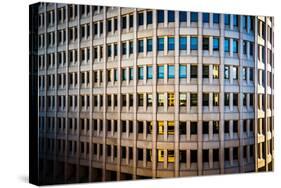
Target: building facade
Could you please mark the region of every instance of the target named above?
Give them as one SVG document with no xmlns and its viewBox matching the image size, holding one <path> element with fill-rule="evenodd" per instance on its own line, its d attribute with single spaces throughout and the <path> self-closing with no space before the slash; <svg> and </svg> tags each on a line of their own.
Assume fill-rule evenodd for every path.
<svg viewBox="0 0 281 188">
<path fill-rule="evenodd" d="M 32 33 L 36 44 L 32 52 L 34 64 L 38 66 L 34 73 L 36 78 L 38 98 L 38 131 L 39 175 L 42 183 L 65 183 L 107 181 L 135 179 L 191 176 L 266 171 L 273 171 L 274 137 L 274 123 L 273 119 L 274 105 L 274 44 L 273 40 L 274 22 L 273 17 L 161 10 L 47 3 L 31 5 L 37 31 Z"/>
</svg>

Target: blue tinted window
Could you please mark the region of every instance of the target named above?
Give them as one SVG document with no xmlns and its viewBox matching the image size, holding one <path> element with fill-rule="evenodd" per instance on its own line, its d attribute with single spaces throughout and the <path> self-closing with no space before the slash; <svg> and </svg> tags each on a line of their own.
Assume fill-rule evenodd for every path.
<svg viewBox="0 0 281 188">
<path fill-rule="evenodd" d="M 139 26 L 143 25 L 143 13 L 141 12 L 142 13 L 138 13 L 138 24 Z"/>
<path fill-rule="evenodd" d="M 190 49 L 193 50 L 197 50 L 198 48 L 198 38 L 196 37 L 191 37 L 190 40 Z"/>
<path fill-rule="evenodd" d="M 230 48 L 229 44 L 230 42 L 229 38 L 225 38 L 224 41 L 224 50 L 225 52 L 229 52 L 229 48 Z"/>
<path fill-rule="evenodd" d="M 233 47 L 232 45 L 233 49 L 233 53 L 238 53 L 238 40 L 237 39 L 233 39 Z"/>
<path fill-rule="evenodd" d="M 152 71 L 152 66 L 147 66 L 147 79 L 152 79 L 153 74 Z"/>
<path fill-rule="evenodd" d="M 164 21 L 164 11 L 162 10 L 157 10 L 157 22 L 159 23 L 163 23 Z"/>
<path fill-rule="evenodd" d="M 174 50 L 174 37 L 169 37 L 168 40 L 168 50 L 170 51 Z"/>
<path fill-rule="evenodd" d="M 174 15 L 174 11 L 168 11 L 168 22 L 174 22 L 174 17 L 175 19 Z"/>
<path fill-rule="evenodd" d="M 158 69 L 157 72 L 157 78 L 160 79 L 164 79 L 164 66 L 162 65 L 163 66 L 158 66 L 157 69 Z"/>
<path fill-rule="evenodd" d="M 138 52 L 143 52 L 143 40 L 139 40 L 138 43 Z"/>
<path fill-rule="evenodd" d="M 213 51 L 218 51 L 219 49 L 219 38 L 215 37 L 213 39 Z"/>
<path fill-rule="evenodd" d="M 158 38 L 157 45 L 157 50 L 159 51 L 163 51 L 164 49 L 164 38 Z"/>
<path fill-rule="evenodd" d="M 220 14 L 213 14 L 213 23 L 218 24 L 220 21 Z"/>
<path fill-rule="evenodd" d="M 209 13 L 203 13 L 203 23 L 209 23 Z"/>
<path fill-rule="evenodd" d="M 139 80 L 143 80 L 143 67 L 139 67 L 138 70 L 138 78 Z"/>
<path fill-rule="evenodd" d="M 133 80 L 134 75 L 133 68 L 130 67 L 129 72 L 129 79 L 132 80 Z"/>
<path fill-rule="evenodd" d="M 187 12 L 184 11 L 180 11 L 179 14 L 179 21 L 182 22 L 186 22 L 187 20 Z"/>
<path fill-rule="evenodd" d="M 152 14 L 152 11 L 148 11 L 147 14 L 147 24 L 152 24 L 152 19 L 153 21 L 152 16 L 153 18 Z"/>
<path fill-rule="evenodd" d="M 198 22 L 198 13 L 196 12 L 191 12 L 190 15 L 191 22 Z"/>
<path fill-rule="evenodd" d="M 243 16 L 243 29 L 247 29 L 247 16 Z"/>
<path fill-rule="evenodd" d="M 151 52 L 152 51 L 152 47 L 153 43 L 152 44 L 152 39 L 147 39 L 147 52 Z"/>
<path fill-rule="evenodd" d="M 174 65 L 168 65 L 168 78 L 174 78 L 175 74 L 174 76 Z"/>
<path fill-rule="evenodd" d="M 233 26 L 238 27 L 238 15 L 233 15 Z"/>
<path fill-rule="evenodd" d="M 179 46 L 180 50 L 186 50 L 187 48 L 187 38 L 185 37 L 180 37 L 179 42 L 180 48 Z"/>
<path fill-rule="evenodd" d="M 180 67 L 179 73 L 179 77 L 182 78 L 186 78 L 187 76 L 187 69 L 186 65 L 180 65 L 179 69 Z"/>
<path fill-rule="evenodd" d="M 226 25 L 230 25 L 230 15 L 226 14 L 224 16 L 224 24 Z"/>
</svg>

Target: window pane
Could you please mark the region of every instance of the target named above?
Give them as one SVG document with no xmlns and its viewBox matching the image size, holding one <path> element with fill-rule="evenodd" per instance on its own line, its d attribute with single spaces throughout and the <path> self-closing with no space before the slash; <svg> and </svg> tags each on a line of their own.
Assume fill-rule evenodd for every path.
<svg viewBox="0 0 281 188">
<path fill-rule="evenodd" d="M 186 106 L 186 96 L 187 98 L 186 93 L 180 93 L 180 98 L 179 96 L 180 100 L 180 103 L 179 101 L 180 106 Z"/>
<path fill-rule="evenodd" d="M 174 11 L 168 11 L 168 22 L 174 22 Z"/>
<path fill-rule="evenodd" d="M 180 48 L 179 46 L 180 50 L 186 50 L 187 48 L 187 38 L 185 37 L 180 37 L 180 42 L 179 40 Z"/>
<path fill-rule="evenodd" d="M 159 51 L 163 51 L 164 49 L 164 38 L 158 38 L 157 45 L 157 50 Z"/>
<path fill-rule="evenodd" d="M 168 50 L 171 51 L 169 50 L 174 50 L 174 37 L 169 37 L 168 40 Z"/>
<path fill-rule="evenodd" d="M 126 49 L 127 45 L 125 41 L 123 44 L 122 42 L 122 54 L 125 55 L 126 53 Z"/>
<path fill-rule="evenodd" d="M 138 72 L 138 76 L 139 78 L 137 79 L 142 80 L 143 80 L 143 67 L 139 67 Z"/>
<path fill-rule="evenodd" d="M 183 11 L 180 11 L 179 14 L 179 18 L 180 22 L 186 22 L 187 20 L 187 12 Z"/>
<path fill-rule="evenodd" d="M 133 80 L 133 76 L 134 72 L 133 73 L 133 68 L 131 68 L 129 69 L 130 73 L 129 71 L 130 76 L 129 74 L 130 77 L 130 80 Z"/>
<path fill-rule="evenodd" d="M 152 106 L 152 102 L 153 102 L 152 98 L 152 94 L 147 94 L 147 106 Z"/>
<path fill-rule="evenodd" d="M 157 22 L 159 23 L 163 23 L 164 21 L 164 11 L 162 10 L 157 10 Z"/>
<path fill-rule="evenodd" d="M 158 66 L 157 75 L 158 79 L 163 79 L 164 77 L 164 66 L 162 65 L 163 66 Z"/>
<path fill-rule="evenodd" d="M 141 53 L 143 52 L 143 40 L 138 40 L 138 52 Z"/>
<path fill-rule="evenodd" d="M 218 24 L 220 21 L 220 14 L 213 14 L 213 23 Z"/>
<path fill-rule="evenodd" d="M 198 68 L 197 70 L 197 65 L 191 65 L 190 72 L 190 77 L 193 78 L 197 78 L 197 74 Z"/>
<path fill-rule="evenodd" d="M 147 79 L 152 79 L 152 66 L 147 66 Z"/>
<path fill-rule="evenodd" d="M 147 14 L 147 24 L 152 24 L 152 19 L 153 15 L 152 17 L 152 11 L 148 11 Z"/>
<path fill-rule="evenodd" d="M 219 65 L 213 65 L 213 79 L 219 79 Z"/>
<path fill-rule="evenodd" d="M 209 66 L 207 65 L 203 65 L 203 78 L 209 78 Z"/>
<path fill-rule="evenodd" d="M 237 39 L 233 39 L 233 53 L 238 53 L 238 40 Z"/>
<path fill-rule="evenodd" d="M 174 93 L 168 93 L 168 106 L 174 106 Z"/>
<path fill-rule="evenodd" d="M 190 105 L 193 106 L 197 106 L 197 94 L 195 93 L 191 93 L 190 96 Z"/>
<path fill-rule="evenodd" d="M 151 52 L 152 51 L 152 47 L 153 43 L 152 45 L 152 39 L 147 39 L 147 52 Z"/>
<path fill-rule="evenodd" d="M 139 26 L 143 25 L 143 12 L 139 13 L 138 14 L 138 24 Z"/>
<path fill-rule="evenodd" d="M 224 69 L 224 79 L 229 79 L 229 66 L 225 66 Z"/>
<path fill-rule="evenodd" d="M 233 15 L 233 26 L 238 27 L 238 15 Z"/>
<path fill-rule="evenodd" d="M 229 42 L 230 44 L 229 38 L 225 38 L 224 41 L 224 50 L 225 52 L 229 52 L 229 47 L 230 49 Z"/>
<path fill-rule="evenodd" d="M 168 78 L 174 78 L 174 65 L 168 65 Z"/>
<path fill-rule="evenodd" d="M 203 37 L 203 50 L 209 50 L 209 37 Z"/>
<path fill-rule="evenodd" d="M 219 38 L 215 37 L 213 39 L 213 51 L 219 51 Z"/>
<path fill-rule="evenodd" d="M 230 15 L 226 14 L 224 16 L 224 24 L 227 26 L 231 25 L 230 24 Z"/>
<path fill-rule="evenodd" d="M 180 73 L 180 78 L 186 78 L 187 76 L 187 71 L 186 73 L 187 69 L 186 65 L 180 65 L 180 70 L 179 75 Z"/>
<path fill-rule="evenodd" d="M 213 106 L 219 106 L 219 93 L 213 93 Z"/>
<path fill-rule="evenodd" d="M 203 23 L 209 23 L 209 13 L 203 13 Z"/>
<path fill-rule="evenodd" d="M 238 74 L 237 67 L 233 67 L 233 79 L 236 80 L 238 79 Z"/>
<path fill-rule="evenodd" d="M 191 22 L 198 22 L 198 13 L 196 12 L 191 12 L 190 15 Z"/>
<path fill-rule="evenodd" d="M 198 38 L 196 37 L 191 37 L 190 41 L 191 39 L 190 45 L 190 49 L 193 50 L 197 50 L 198 48 Z"/>
<path fill-rule="evenodd" d="M 164 100 L 165 102 L 164 94 L 158 93 L 158 106 L 164 106 Z"/>
</svg>

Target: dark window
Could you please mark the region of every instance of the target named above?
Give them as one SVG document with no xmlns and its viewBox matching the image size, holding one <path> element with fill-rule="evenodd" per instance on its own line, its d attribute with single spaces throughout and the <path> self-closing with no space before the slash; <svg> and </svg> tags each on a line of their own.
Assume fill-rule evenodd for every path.
<svg viewBox="0 0 281 188">
<path fill-rule="evenodd" d="M 153 45 L 152 40 L 153 39 L 147 39 L 147 52 L 151 52 L 152 50 Z"/>
<path fill-rule="evenodd" d="M 143 24 L 143 20 L 144 18 L 143 19 L 143 15 L 144 17 L 143 12 L 139 13 L 138 14 L 138 26 L 144 25 Z"/>
<path fill-rule="evenodd" d="M 209 13 L 203 13 L 203 23 L 209 23 Z"/>
<path fill-rule="evenodd" d="M 213 23 L 215 24 L 219 24 L 220 20 L 220 14 L 213 14 Z"/>
<path fill-rule="evenodd" d="M 130 28 L 133 27 L 134 18 L 133 15 L 129 15 L 129 26 Z"/>
<path fill-rule="evenodd" d="M 209 37 L 203 37 L 203 47 L 202 45 L 203 50 L 209 50 Z"/>
<path fill-rule="evenodd" d="M 197 133 L 197 122 L 190 122 L 190 134 L 192 135 L 196 135 Z"/>
<path fill-rule="evenodd" d="M 238 27 L 239 19 L 238 15 L 233 15 L 233 25 L 234 27 Z"/>
<path fill-rule="evenodd" d="M 224 133 L 229 133 L 229 121 L 227 120 L 225 121 L 224 122 Z"/>
<path fill-rule="evenodd" d="M 233 133 L 238 133 L 238 120 L 233 120 Z"/>
<path fill-rule="evenodd" d="M 224 96 L 224 106 L 229 106 L 230 94 L 229 93 L 225 93 Z"/>
<path fill-rule="evenodd" d="M 219 160 L 219 149 L 213 149 L 213 160 L 214 162 L 218 162 Z"/>
<path fill-rule="evenodd" d="M 168 11 L 168 22 L 174 22 L 175 16 L 175 12 L 173 11 Z"/>
<path fill-rule="evenodd" d="M 231 25 L 230 24 L 230 15 L 229 14 L 225 14 L 224 17 L 224 24 L 227 26 Z"/>
<path fill-rule="evenodd" d="M 198 13 L 196 12 L 191 12 L 190 15 L 191 22 L 198 22 Z"/>
<path fill-rule="evenodd" d="M 158 38 L 157 43 L 157 50 L 159 51 L 163 51 L 164 49 L 164 38 Z"/>
<path fill-rule="evenodd" d="M 190 162 L 193 163 L 197 163 L 197 150 L 190 150 Z"/>
<path fill-rule="evenodd" d="M 143 40 L 138 40 L 138 52 L 141 53 L 143 52 Z"/>
<path fill-rule="evenodd" d="M 128 26 L 126 25 L 127 23 L 127 18 L 128 17 L 124 16 L 122 18 L 122 29 L 124 29 Z"/>
<path fill-rule="evenodd" d="M 187 20 L 187 12 L 184 11 L 180 11 L 179 14 L 179 21 L 182 22 L 186 22 Z"/>
<path fill-rule="evenodd" d="M 193 78 L 197 78 L 197 72 L 198 70 L 197 65 L 191 65 L 190 72 L 190 77 Z"/>
<path fill-rule="evenodd" d="M 225 161 L 229 161 L 230 160 L 229 153 L 229 148 L 225 148 L 224 151 L 224 159 Z"/>
<path fill-rule="evenodd" d="M 205 162 L 209 162 L 209 150 L 203 150 L 203 164 Z"/>
<path fill-rule="evenodd" d="M 234 147 L 233 150 L 233 160 L 238 160 L 238 147 Z"/>
<path fill-rule="evenodd" d="M 180 121 L 179 124 L 179 130 L 180 134 L 186 134 L 186 122 Z"/>
<path fill-rule="evenodd" d="M 219 132 L 219 121 L 213 121 L 213 134 L 218 134 Z"/>
<path fill-rule="evenodd" d="M 239 94 L 235 93 L 233 95 L 233 106 L 238 106 L 238 95 Z"/>
<path fill-rule="evenodd" d="M 153 17 L 152 14 L 153 16 L 152 11 L 148 11 L 147 14 L 147 24 L 152 24 L 153 19 L 151 18 Z"/>
<path fill-rule="evenodd" d="M 203 78 L 209 78 L 209 66 L 207 65 L 203 65 Z"/>
<path fill-rule="evenodd" d="M 190 105 L 193 106 L 197 106 L 197 104 L 198 98 L 196 93 L 191 93 L 190 96 Z"/>
<path fill-rule="evenodd" d="M 157 10 L 157 22 L 160 23 L 164 23 L 164 10 Z"/>
<path fill-rule="evenodd" d="M 204 134 L 209 134 L 209 122 L 207 121 L 203 121 L 203 125 L 202 132 Z"/>
</svg>

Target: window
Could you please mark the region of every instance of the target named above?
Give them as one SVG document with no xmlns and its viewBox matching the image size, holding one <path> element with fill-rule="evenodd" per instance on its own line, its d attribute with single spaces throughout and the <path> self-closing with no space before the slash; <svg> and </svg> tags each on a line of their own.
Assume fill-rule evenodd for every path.
<svg viewBox="0 0 281 188">
<path fill-rule="evenodd" d="M 174 93 L 168 93 L 168 106 L 174 106 Z"/>
<path fill-rule="evenodd" d="M 139 67 L 138 70 L 138 78 L 139 80 L 143 80 L 143 67 Z"/>
<path fill-rule="evenodd" d="M 219 38 L 218 37 L 214 37 L 213 40 L 213 51 L 219 51 Z"/>
<path fill-rule="evenodd" d="M 173 51 L 174 49 L 174 37 L 168 37 L 168 51 Z"/>
<path fill-rule="evenodd" d="M 197 78 L 197 72 L 198 70 L 197 65 L 191 65 L 190 72 L 190 77 L 193 78 Z"/>
<path fill-rule="evenodd" d="M 138 52 L 141 53 L 143 52 L 143 40 L 138 40 Z"/>
<path fill-rule="evenodd" d="M 164 23 L 164 10 L 157 10 L 157 22 L 160 23 Z"/>
<path fill-rule="evenodd" d="M 209 65 L 203 65 L 203 78 L 209 78 Z"/>
<path fill-rule="evenodd" d="M 179 105 L 185 107 L 187 103 L 186 104 L 187 100 L 187 96 L 186 93 L 180 93 L 179 100 Z"/>
<path fill-rule="evenodd" d="M 143 106 L 144 97 L 143 96 L 145 95 L 141 94 L 138 94 L 138 106 Z"/>
<path fill-rule="evenodd" d="M 175 75 L 174 74 L 174 65 L 168 65 L 168 77 L 169 79 L 173 79 Z"/>
<path fill-rule="evenodd" d="M 162 37 L 160 38 L 158 38 L 157 43 L 157 50 L 160 51 L 164 51 L 164 38 Z"/>
<path fill-rule="evenodd" d="M 139 12 L 138 15 L 138 26 L 144 25 L 143 24 L 143 20 L 144 20 L 143 16 L 143 12 Z"/>
<path fill-rule="evenodd" d="M 158 106 L 164 106 L 164 100 L 165 102 L 164 94 L 162 93 L 158 93 L 158 98 L 157 96 L 158 102 Z"/>
<path fill-rule="evenodd" d="M 247 53 L 247 41 L 243 40 L 243 54 L 246 55 Z"/>
<path fill-rule="evenodd" d="M 202 45 L 203 50 L 209 50 L 209 37 L 203 37 L 203 47 Z"/>
<path fill-rule="evenodd" d="M 147 24 L 152 24 L 153 18 L 152 20 L 153 15 L 152 17 L 152 11 L 148 11 L 147 14 Z"/>
<path fill-rule="evenodd" d="M 190 134 L 192 135 L 196 135 L 197 133 L 197 122 L 190 122 Z"/>
<path fill-rule="evenodd" d="M 122 69 L 122 79 L 123 81 L 126 80 L 126 69 Z"/>
<path fill-rule="evenodd" d="M 213 65 L 213 79 L 219 79 L 219 65 Z"/>
<path fill-rule="evenodd" d="M 229 121 L 224 121 L 224 131 L 225 135 L 227 133 L 229 133 Z"/>
<path fill-rule="evenodd" d="M 229 106 L 230 94 L 229 93 L 225 93 L 224 96 L 224 106 Z"/>
<path fill-rule="evenodd" d="M 233 15 L 233 25 L 234 27 L 238 27 L 238 23 L 239 19 L 238 15 Z"/>
<path fill-rule="evenodd" d="M 207 121 L 203 121 L 202 133 L 205 134 L 209 134 L 209 122 Z"/>
<path fill-rule="evenodd" d="M 254 72 L 253 74 L 253 68 L 250 68 L 249 73 L 249 77 L 250 81 L 253 81 L 253 76 Z"/>
<path fill-rule="evenodd" d="M 207 93 L 203 93 L 203 106 L 209 106 L 209 94 Z"/>
<path fill-rule="evenodd" d="M 127 46 L 126 42 L 123 42 L 122 45 L 122 55 L 126 55 L 126 52 Z"/>
<path fill-rule="evenodd" d="M 197 150 L 190 150 L 190 163 L 197 163 Z"/>
<path fill-rule="evenodd" d="M 234 147 L 233 150 L 233 160 L 238 160 L 238 147 Z"/>
<path fill-rule="evenodd" d="M 134 70 L 131 66 L 129 69 L 129 80 L 133 80 L 134 74 Z"/>
<path fill-rule="evenodd" d="M 230 15 L 229 14 L 225 14 L 224 17 L 224 22 L 225 26 L 229 26 L 230 24 Z"/>
<path fill-rule="evenodd" d="M 152 106 L 153 99 L 152 98 L 152 94 L 147 94 L 147 106 Z"/>
<path fill-rule="evenodd" d="M 218 162 L 219 160 L 219 149 L 213 149 L 213 162 Z"/>
<path fill-rule="evenodd" d="M 134 17 L 132 13 L 130 16 L 129 14 L 129 27 L 132 28 L 133 26 L 134 21 Z"/>
<path fill-rule="evenodd" d="M 152 44 L 152 39 L 147 39 L 147 52 L 151 52 L 152 50 L 153 42 Z"/>
<path fill-rule="evenodd" d="M 233 53 L 238 53 L 238 40 L 237 39 L 233 39 Z"/>
<path fill-rule="evenodd" d="M 187 48 L 187 38 L 185 37 L 180 37 L 179 40 L 179 49 L 182 50 L 186 50 Z"/>
<path fill-rule="evenodd" d="M 133 41 L 129 41 L 129 54 L 132 54 L 133 52 Z"/>
<path fill-rule="evenodd" d="M 224 79 L 229 79 L 230 71 L 229 70 L 229 66 L 226 66 L 225 64 L 224 69 Z"/>
<path fill-rule="evenodd" d="M 190 15 L 191 22 L 198 22 L 198 13 L 196 12 L 191 12 Z"/>
<path fill-rule="evenodd" d="M 153 73 L 152 70 L 152 66 L 147 66 L 147 79 L 152 79 L 153 75 L 152 77 Z"/>
<path fill-rule="evenodd" d="M 186 65 L 180 65 L 179 68 L 179 77 L 182 78 L 186 78 L 187 76 L 187 69 Z"/>
<path fill-rule="evenodd" d="M 186 133 L 186 122 L 184 121 L 180 121 L 179 124 L 179 134 L 181 135 L 185 135 Z"/>
<path fill-rule="evenodd" d="M 243 29 L 247 30 L 247 16 L 242 16 L 243 20 L 242 19 L 243 25 Z"/>
<path fill-rule="evenodd" d="M 233 133 L 238 133 L 238 120 L 233 120 Z"/>
<path fill-rule="evenodd" d="M 198 48 L 198 38 L 196 37 L 191 37 L 190 40 L 190 49 L 193 50 L 197 50 Z"/>
<path fill-rule="evenodd" d="M 235 93 L 233 95 L 233 106 L 238 106 L 238 95 L 239 94 Z"/>
<path fill-rule="evenodd" d="M 237 80 L 238 78 L 238 67 L 234 66 L 232 67 L 233 75 L 233 80 Z"/>
<path fill-rule="evenodd" d="M 193 106 L 197 106 L 197 94 L 195 93 L 191 93 L 190 96 L 190 105 Z"/>
<path fill-rule="evenodd" d="M 107 22 L 107 31 L 110 32 L 112 31 L 112 20 L 110 18 Z"/>
<path fill-rule="evenodd" d="M 219 93 L 213 93 L 213 106 L 219 106 Z"/>
<path fill-rule="evenodd" d="M 224 148 L 224 159 L 225 161 L 229 161 L 230 160 L 229 153 L 229 148 Z"/>
<path fill-rule="evenodd" d="M 168 121 L 167 124 L 167 130 L 168 132 L 167 131 L 168 134 L 173 135 L 174 133 L 174 121 Z"/>
<path fill-rule="evenodd" d="M 187 12 L 184 11 L 180 11 L 179 14 L 179 21 L 182 22 L 186 22 L 187 20 Z"/>
<path fill-rule="evenodd" d="M 209 23 L 209 13 L 203 13 L 203 23 Z"/>
<path fill-rule="evenodd" d="M 242 69 L 242 79 L 245 80 L 247 79 L 247 70 L 244 66 Z"/>
<path fill-rule="evenodd" d="M 124 29 L 128 26 L 126 25 L 127 23 L 127 18 L 128 17 L 124 16 L 122 18 L 122 29 Z"/>
<path fill-rule="evenodd" d="M 230 51 L 229 47 L 230 49 L 230 42 L 229 38 L 225 38 L 224 41 L 224 52 L 229 52 Z"/>
<path fill-rule="evenodd" d="M 213 23 L 215 24 L 219 24 L 220 20 L 220 14 L 213 14 Z"/>
<path fill-rule="evenodd" d="M 174 22 L 175 18 L 175 12 L 173 11 L 168 11 L 168 22 Z"/>
<path fill-rule="evenodd" d="M 160 79 L 164 79 L 164 65 L 160 65 L 162 66 L 158 66 L 157 69 L 157 78 Z"/>
</svg>

